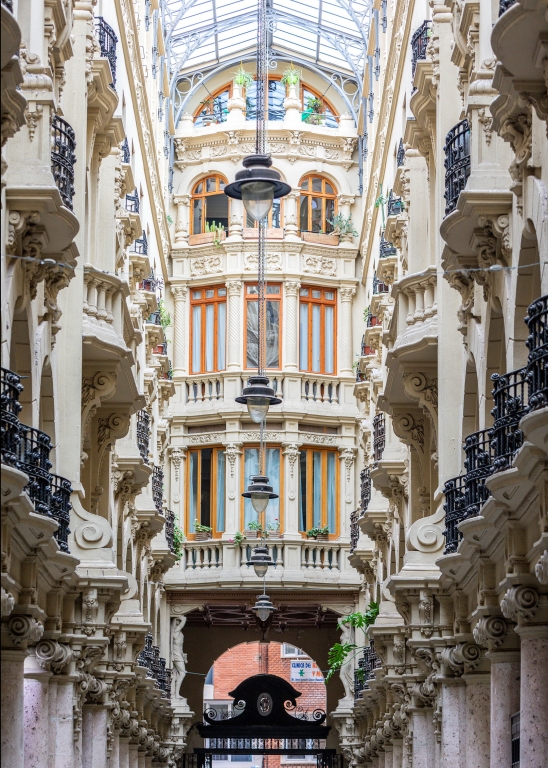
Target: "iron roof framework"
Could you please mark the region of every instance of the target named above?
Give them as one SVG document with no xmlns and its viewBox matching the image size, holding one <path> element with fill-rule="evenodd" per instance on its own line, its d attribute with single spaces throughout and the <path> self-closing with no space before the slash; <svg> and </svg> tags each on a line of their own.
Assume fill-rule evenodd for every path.
<svg viewBox="0 0 548 768">
<path fill-rule="evenodd" d="M 333 87 L 343 98 L 355 120 L 358 110 L 358 93 L 363 75 L 367 50 L 372 0 L 268 0 L 269 52 L 269 68 L 275 69 L 279 60 L 291 61 L 311 69 L 323 78 L 328 88 Z M 236 62 L 254 60 L 256 53 L 257 0 L 165 0 L 161 6 L 170 76 L 170 96 L 173 101 L 176 125 L 191 95 L 214 74 Z"/>
</svg>

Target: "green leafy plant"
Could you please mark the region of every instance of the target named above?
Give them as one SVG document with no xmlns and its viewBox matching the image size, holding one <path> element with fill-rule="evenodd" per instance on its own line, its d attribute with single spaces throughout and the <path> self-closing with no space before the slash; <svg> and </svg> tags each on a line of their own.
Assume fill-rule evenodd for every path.
<svg viewBox="0 0 548 768">
<path fill-rule="evenodd" d="M 327 222 L 333 227 L 333 233 L 342 236 L 351 235 L 354 237 L 358 237 L 359 233 L 354 228 L 352 220 L 352 216 L 346 217 L 343 214 L 339 213 Z"/>
<path fill-rule="evenodd" d="M 213 242 L 216 247 L 220 247 L 221 241 L 221 233 L 225 231 L 224 225 L 220 223 L 218 224 L 215 221 L 211 222 L 205 222 L 205 233 L 215 233 L 215 236 Z"/>
<path fill-rule="evenodd" d="M 268 538 L 268 530 L 264 529 L 259 521 L 250 521 L 246 526 L 246 530 L 251 531 L 257 531 L 260 538 Z"/>
<path fill-rule="evenodd" d="M 242 532 L 238 531 L 235 533 L 234 538 L 229 540 L 230 542 L 235 544 L 236 545 L 240 545 L 245 539 L 246 541 L 246 537 Z"/>
<path fill-rule="evenodd" d="M 211 533 L 212 529 L 211 527 L 200 524 L 198 520 L 196 518 L 194 528 L 195 528 L 195 532 L 204 533 Z"/>
<path fill-rule="evenodd" d="M 290 66 L 285 69 L 282 76 L 281 81 L 282 84 L 287 86 L 296 85 L 301 81 L 302 77 L 302 70 L 295 68 L 291 62 Z"/>
<path fill-rule="evenodd" d="M 171 226 L 173 225 L 173 220 L 171 216 L 169 215 L 167 215 L 167 217 L 168 225 Z"/>
<path fill-rule="evenodd" d="M 242 63 L 240 65 L 234 74 L 234 82 L 241 87 L 246 88 L 250 86 L 254 81 L 254 77 L 243 68 Z"/>
<path fill-rule="evenodd" d="M 267 526 L 267 530 L 273 532 L 279 532 L 280 530 L 280 524 L 278 518 L 275 518 L 274 524 L 269 523 Z"/>
<path fill-rule="evenodd" d="M 323 681 L 327 684 L 336 671 L 340 670 L 343 665 L 347 660 L 352 651 L 358 648 L 356 644 L 346 643 L 344 644 L 336 643 L 329 649 L 328 656 L 328 661 L 329 669 Z"/>
<path fill-rule="evenodd" d="M 160 322 L 160 324 L 164 330 L 172 325 L 170 313 L 168 312 L 163 299 L 160 299 L 158 303 L 158 307 Z"/>
<path fill-rule="evenodd" d="M 323 103 L 321 99 L 317 97 L 308 97 L 307 99 L 305 112 L 303 114 L 302 120 L 308 124 L 321 125 L 324 119 L 323 112 Z"/>
<path fill-rule="evenodd" d="M 335 643 L 328 653 L 328 660 L 329 668 L 325 678 L 326 685 L 336 671 L 340 670 L 343 665 L 350 662 L 357 654 L 351 652 L 356 651 L 361 654 L 362 647 L 351 643 Z M 351 614 L 339 620 L 338 624 L 339 628 L 347 626 L 362 630 L 367 638 L 367 629 L 375 622 L 380 610 L 380 604 L 372 600 L 366 609 L 365 613 L 357 612 Z M 360 677 L 360 670 L 357 670 L 357 677 L 363 681 L 363 669 L 361 672 L 362 677 Z"/>
<path fill-rule="evenodd" d="M 308 530 L 306 535 L 310 538 L 313 538 L 319 535 L 325 535 L 329 534 L 329 526 L 323 527 L 315 527 Z"/>
<path fill-rule="evenodd" d="M 185 540 L 184 534 L 182 530 L 179 526 L 175 525 L 174 527 L 173 540 L 173 554 L 176 556 L 177 560 L 180 560 L 182 556 L 182 545 Z"/>
<path fill-rule="evenodd" d="M 385 226 L 385 206 L 388 201 L 388 196 L 383 195 L 382 187 L 382 183 L 379 183 L 379 187 L 380 193 L 374 204 L 376 208 L 381 208 L 383 230 Z"/>
</svg>

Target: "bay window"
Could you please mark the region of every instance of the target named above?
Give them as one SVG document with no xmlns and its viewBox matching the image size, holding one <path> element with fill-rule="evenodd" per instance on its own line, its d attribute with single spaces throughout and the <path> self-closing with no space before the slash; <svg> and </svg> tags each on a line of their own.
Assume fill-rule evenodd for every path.
<svg viewBox="0 0 548 768">
<path fill-rule="evenodd" d="M 330 534 L 337 534 L 337 502 L 338 490 L 337 451 L 313 448 L 300 450 L 299 473 L 299 527 L 302 532 L 315 528 L 323 528 L 327 526 Z"/>
<path fill-rule="evenodd" d="M 301 182 L 300 205 L 300 231 L 331 233 L 334 228 L 330 222 L 337 211 L 336 192 L 330 182 L 321 176 L 310 175 L 303 178 Z"/>
<path fill-rule="evenodd" d="M 300 290 L 299 325 L 299 353 L 301 370 L 317 373 L 335 374 L 335 348 L 336 294 L 335 290 L 309 286 L 303 286 Z"/>
<path fill-rule="evenodd" d="M 191 327 L 190 331 L 191 345 L 191 367 L 192 373 L 198 373 L 222 371 L 226 366 L 226 287 L 222 286 L 191 289 Z"/>
<path fill-rule="evenodd" d="M 208 448 L 189 450 L 187 462 L 188 479 L 187 526 L 187 533 L 194 534 L 196 530 L 196 520 L 201 525 L 212 528 L 212 535 L 221 534 L 225 529 L 225 516 L 226 461 L 224 448 Z"/>
<path fill-rule="evenodd" d="M 281 368 L 281 340 L 280 331 L 281 297 L 281 284 L 267 284 L 265 289 L 266 299 L 266 367 L 276 369 Z M 246 368 L 257 368 L 258 364 L 259 341 L 258 332 L 258 286 L 254 284 L 246 284 L 245 310 L 246 314 Z"/>
<path fill-rule="evenodd" d="M 274 493 L 281 495 L 281 452 L 279 447 L 266 447 L 266 474 L 269 479 L 269 483 L 273 488 Z M 243 481 L 242 485 L 245 489 L 249 485 L 251 476 L 262 474 L 259 471 L 259 447 L 245 447 L 243 459 Z M 280 498 L 270 500 L 264 514 L 264 524 L 268 530 L 281 530 Z M 243 529 L 248 528 L 250 522 L 258 522 L 258 513 L 254 510 L 250 498 L 243 499 Z"/>
</svg>

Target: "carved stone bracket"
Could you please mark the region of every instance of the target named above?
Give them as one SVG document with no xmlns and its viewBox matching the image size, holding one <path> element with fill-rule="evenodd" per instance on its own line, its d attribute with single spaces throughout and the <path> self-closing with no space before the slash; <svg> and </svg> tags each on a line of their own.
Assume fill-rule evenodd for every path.
<svg viewBox="0 0 548 768">
<path fill-rule="evenodd" d="M 520 619 L 527 621 L 533 620 L 539 604 L 539 593 L 532 587 L 525 585 L 517 585 L 509 588 L 505 594 L 501 602 L 501 607 L 503 614 L 506 618 L 516 622 Z"/>
</svg>

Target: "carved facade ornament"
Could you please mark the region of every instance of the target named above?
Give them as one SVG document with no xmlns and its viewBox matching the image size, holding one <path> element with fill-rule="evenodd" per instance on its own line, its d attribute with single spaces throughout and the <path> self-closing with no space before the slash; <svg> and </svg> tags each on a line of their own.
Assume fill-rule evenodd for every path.
<svg viewBox="0 0 548 768">
<path fill-rule="evenodd" d="M 213 433 L 208 433 L 192 435 L 187 436 L 187 439 L 190 444 L 195 445 L 213 443 L 218 443 L 222 442 L 225 438 L 225 433 L 215 432 L 211 432 Z"/>
<path fill-rule="evenodd" d="M 344 461 L 346 472 L 346 480 L 348 484 L 350 481 L 351 470 L 355 459 L 356 449 L 352 448 L 341 447 L 339 450 L 339 458 Z"/>
<path fill-rule="evenodd" d="M 516 166 L 522 166 L 528 161 L 531 155 L 532 147 L 532 119 L 531 108 L 527 106 L 519 107 L 508 117 L 504 120 L 498 133 L 505 140 L 509 142 L 515 154 L 515 162 Z"/>
<path fill-rule="evenodd" d="M 73 657 L 73 652 L 69 645 L 52 640 L 42 640 L 36 645 L 35 652 L 36 657 L 41 667 L 47 671 L 51 671 L 55 674 L 60 674 L 65 666 L 70 662 Z"/>
<path fill-rule="evenodd" d="M 486 647 L 490 651 L 500 646 L 504 641 L 508 628 L 506 622 L 502 617 L 496 616 L 482 616 L 477 623 L 473 631 L 474 640 L 478 645 Z"/>
<path fill-rule="evenodd" d="M 190 262 L 190 270 L 191 276 L 196 277 L 207 275 L 220 273 L 222 270 L 222 260 L 220 255 L 210 255 L 192 259 Z"/>
<path fill-rule="evenodd" d="M 239 280 L 230 280 L 226 282 L 227 291 L 229 296 L 239 296 L 241 292 L 243 285 L 243 281 Z"/>
<path fill-rule="evenodd" d="M 174 469 L 174 474 L 176 483 L 179 479 L 179 472 L 182 458 L 186 457 L 185 456 L 185 452 L 177 446 L 171 449 L 171 459 Z"/>
<path fill-rule="evenodd" d="M 40 640 L 44 631 L 43 623 L 30 616 L 22 615 L 11 615 L 7 623 L 7 632 L 11 641 L 14 646 L 24 648 L 28 645 L 36 643 Z"/>
<path fill-rule="evenodd" d="M 493 119 L 491 115 L 486 113 L 486 108 L 482 108 L 478 110 L 478 120 L 482 127 L 485 137 L 486 144 L 490 146 L 492 137 L 493 129 L 492 125 L 493 123 Z"/>
<path fill-rule="evenodd" d="M 535 572 L 536 576 L 540 583 L 544 585 L 548 584 L 548 550 L 545 550 L 543 554 L 540 557 L 535 567 Z"/>
<path fill-rule="evenodd" d="M 281 271 L 283 268 L 283 255 L 280 253 L 274 253 L 268 252 L 266 259 L 266 272 L 275 271 Z M 244 271 L 252 271 L 256 272 L 258 268 L 258 254 L 255 252 L 244 254 Z"/>
<path fill-rule="evenodd" d="M 501 602 L 501 607 L 504 617 L 516 622 L 521 619 L 528 622 L 534 618 L 539 602 L 539 594 L 535 589 L 526 585 L 517 585 L 509 588 L 505 594 Z"/>
<path fill-rule="evenodd" d="M 397 436 L 409 445 L 412 444 L 419 447 L 423 452 L 425 441 L 425 432 L 424 419 L 416 419 L 410 414 L 401 414 L 393 419 L 393 424 L 394 430 Z"/>
<path fill-rule="evenodd" d="M 479 664 L 485 652 L 484 650 L 474 643 L 463 642 L 453 647 L 448 647 L 442 650 L 441 655 L 441 659 L 445 666 L 449 668 L 455 676 L 460 676 L 474 670 Z"/>
<path fill-rule="evenodd" d="M 326 276 L 336 276 L 337 268 L 337 263 L 335 259 L 324 257 L 308 255 L 303 258 L 303 272 L 316 274 Z"/>
<path fill-rule="evenodd" d="M 294 477 L 294 473 L 295 465 L 300 453 L 298 446 L 295 444 L 289 444 L 285 446 L 285 450 L 283 451 L 283 455 L 288 457 L 288 459 L 290 470 L 290 475 L 292 479 Z"/>
<path fill-rule="evenodd" d="M 10 616 L 15 604 L 15 599 L 12 594 L 8 592 L 2 587 L 1 590 L 1 617 Z"/>
</svg>

